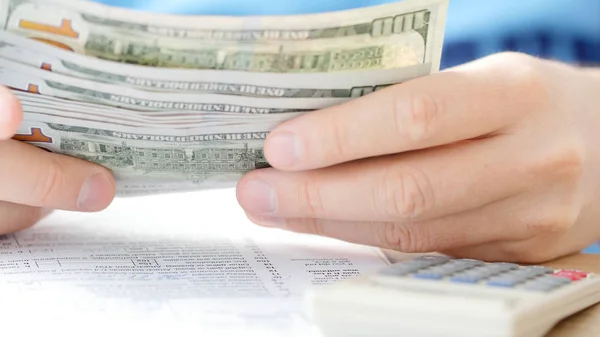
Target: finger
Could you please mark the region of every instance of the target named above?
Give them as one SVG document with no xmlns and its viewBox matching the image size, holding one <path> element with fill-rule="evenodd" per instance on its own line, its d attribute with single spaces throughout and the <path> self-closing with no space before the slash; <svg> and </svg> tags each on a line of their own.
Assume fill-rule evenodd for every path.
<svg viewBox="0 0 600 337">
<path fill-rule="evenodd" d="M 0 85 L 0 140 L 10 139 L 14 135 L 22 120 L 22 108 L 18 99 L 14 96 L 10 90 Z"/>
<path fill-rule="evenodd" d="M 397 155 L 352 162 L 322 169 L 298 172 L 287 172 L 270 169 L 253 171 L 244 176 L 238 184 L 237 197 L 240 205 L 246 212 L 256 215 L 264 214 L 272 217 L 315 218 L 356 221 L 391 221 L 422 220 L 462 212 L 518 194 L 528 189 L 542 178 L 525 170 L 515 175 L 515 168 L 524 167 L 522 158 L 512 149 L 521 146 L 511 139 L 489 138 L 484 140 L 435 148 Z"/>
<path fill-rule="evenodd" d="M 484 136 L 498 131 L 514 123 L 523 116 L 522 111 L 534 111 L 543 100 L 537 99 L 541 90 L 535 86 L 526 71 L 505 72 L 506 66 L 492 67 L 487 60 L 481 60 L 457 69 L 419 78 L 381 90 L 338 106 L 328 108 L 303 115 L 282 123 L 269 134 L 264 145 L 264 151 L 267 161 L 274 167 L 281 170 L 302 170 L 319 168 L 358 159 L 426 148 Z"/>
<path fill-rule="evenodd" d="M 414 222 L 374 222 L 370 221 L 360 222 L 307 218 L 275 218 L 264 216 L 257 216 L 247 213 L 248 218 L 253 222 L 259 225 L 287 230 L 299 233 L 311 234 L 333 238 L 353 243 L 367 245 L 396 250 L 409 253 L 422 253 L 455 249 L 463 247 L 479 245 L 500 240 L 522 240 L 530 237 L 531 233 L 528 227 L 523 225 L 522 215 L 524 207 L 511 200 L 504 200 L 472 211 L 424 221 Z"/>
<path fill-rule="evenodd" d="M 563 255 L 563 249 L 558 245 L 548 245 L 549 241 L 544 242 L 544 245 L 536 244 L 536 239 L 521 240 L 509 241 L 500 240 L 478 245 L 459 247 L 442 251 L 443 254 L 458 258 L 467 258 L 476 259 L 488 262 L 508 262 L 526 264 L 533 264 L 542 263 L 554 259 Z"/>
<path fill-rule="evenodd" d="M 76 158 L 47 152 L 28 144 L 11 140 L 0 142 L 0 149 L 3 159 L 0 163 L 0 200 L 32 206 L 77 211 L 98 211 L 107 207 L 114 197 L 115 189 L 115 182 L 109 171 L 105 168 Z"/>
<path fill-rule="evenodd" d="M 510 238 L 506 240 L 498 240 L 485 244 L 460 246 L 455 248 L 442 251 L 442 253 L 455 257 L 480 259 L 486 261 L 495 262 L 502 261 L 533 264 L 554 260 L 558 258 L 580 252 L 583 248 L 597 242 L 597 229 L 593 226 L 586 226 L 590 223 L 595 223 L 595 219 L 584 219 L 587 214 L 583 215 L 577 219 L 576 228 L 566 228 L 562 231 L 553 230 L 540 233 L 535 231 L 531 232 L 527 235 Z M 558 216 L 549 216 L 550 222 Z"/>
<path fill-rule="evenodd" d="M 12 233 L 28 228 L 36 223 L 48 213 L 47 211 L 42 208 L 6 202 L 0 202 L 0 217 L 2 220 L 0 223 L 0 235 Z"/>
</svg>

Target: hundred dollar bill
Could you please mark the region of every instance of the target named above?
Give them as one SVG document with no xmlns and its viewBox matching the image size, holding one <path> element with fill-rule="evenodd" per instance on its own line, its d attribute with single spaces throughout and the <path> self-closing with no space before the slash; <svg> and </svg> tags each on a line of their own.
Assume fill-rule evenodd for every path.
<svg viewBox="0 0 600 337">
<path fill-rule="evenodd" d="M 105 114 L 75 111 L 60 107 L 59 108 L 46 106 L 36 103 L 22 102 L 24 116 L 31 115 L 42 115 L 47 116 L 47 120 L 51 121 L 55 118 L 68 118 L 77 120 L 82 123 L 87 122 L 100 122 L 123 126 L 149 128 L 167 129 L 177 129 L 181 130 L 188 129 L 201 128 L 204 130 L 210 130 L 211 128 L 234 127 L 242 126 L 248 129 L 252 129 L 256 125 L 264 124 L 265 121 L 240 121 L 224 119 L 212 119 L 181 121 L 173 121 L 168 118 L 157 118 L 145 120 L 141 120 L 130 118 L 122 118 L 109 114 Z"/>
<path fill-rule="evenodd" d="M 408 63 L 427 64 L 433 73 L 439 66 L 448 0 L 406 0 L 393 3 L 350 10 L 306 15 L 245 17 L 163 15 L 112 7 L 92 2 L 75 0 L 0 0 L 0 23 L 6 31 L 43 41 L 77 53 L 119 62 L 158 67 L 208 69 L 293 73 L 353 71 L 395 67 L 385 62 L 394 62 L 404 66 Z"/>
<path fill-rule="evenodd" d="M 263 153 L 264 140 L 274 126 L 267 123 L 256 125 L 251 129 L 240 127 L 217 128 L 208 130 L 200 129 L 183 130 L 134 128 L 96 122 L 86 122 L 58 117 L 51 122 L 41 115 L 27 115 L 14 138 L 52 152 L 75 157 L 101 165 L 111 170 L 117 182 L 117 195 L 157 194 L 161 192 L 184 191 L 234 186 L 241 176 L 252 170 L 269 167 Z"/>
<path fill-rule="evenodd" d="M 43 114 L 51 116 L 62 117 L 66 117 L 80 120 L 93 121 L 136 127 L 169 128 L 185 129 L 202 127 L 206 129 L 213 127 L 240 126 L 244 126 L 251 128 L 256 124 L 260 124 L 266 121 L 254 120 L 239 120 L 226 118 L 222 119 L 215 118 L 180 120 L 172 120 L 168 117 L 154 117 L 145 119 L 125 118 L 111 114 L 105 114 L 87 111 L 82 112 L 74 109 L 43 105 L 38 103 L 22 102 L 23 113 Z M 283 118 L 275 121 L 282 122 L 290 118 L 293 118 L 294 114 L 281 114 L 289 118 Z"/>
<path fill-rule="evenodd" d="M 263 98 L 208 94 L 203 95 L 179 93 L 157 93 L 147 92 L 131 88 L 125 88 L 110 84 L 79 79 L 38 69 L 16 62 L 5 59 L 0 59 L 0 84 L 15 89 L 84 102 L 96 103 L 142 111 L 180 110 L 184 113 L 213 112 L 230 112 L 250 114 L 259 114 L 282 113 L 315 110 L 344 102 L 349 99 L 337 98 Z"/>
<path fill-rule="evenodd" d="M 96 122 L 109 123 L 113 125 L 117 125 L 133 127 L 149 127 L 147 128 L 157 127 L 164 128 L 168 126 L 174 129 L 178 127 L 165 124 L 158 124 L 146 123 L 142 121 L 134 121 L 126 119 L 121 119 L 113 118 L 108 115 L 102 115 L 83 113 L 62 109 L 60 110 L 49 107 L 42 106 L 34 104 L 23 103 L 23 114 L 26 119 L 33 115 L 37 115 L 44 116 L 45 120 L 50 121 L 54 120 L 56 118 L 67 118 L 76 120 L 82 123 Z M 194 125 L 198 127 L 202 126 L 206 127 L 206 125 Z"/>
<path fill-rule="evenodd" d="M 159 68 L 113 62 L 73 53 L 41 42 L 0 30 L 0 57 L 31 66 L 65 75 L 149 91 L 200 93 L 209 93 L 248 96 L 282 98 L 332 97 L 349 98 L 359 97 L 393 84 L 429 74 L 430 68 L 423 64 L 406 67 L 388 69 L 366 70 L 358 76 L 353 72 L 327 73 L 258 73 L 222 70 Z"/>
<path fill-rule="evenodd" d="M 128 121 L 134 123 L 146 124 L 167 125 L 182 127 L 186 127 L 191 124 L 198 125 L 204 124 L 219 125 L 247 124 L 269 122 L 280 122 L 295 117 L 301 113 L 272 114 L 264 115 L 231 113 L 225 112 L 214 113 L 210 112 L 199 114 L 178 114 L 178 111 L 166 111 L 157 113 L 150 115 L 137 111 L 114 107 L 105 106 L 98 104 L 83 103 L 57 98 L 13 90 L 13 94 L 19 99 L 24 110 L 38 108 L 43 108 L 47 110 L 52 110 L 57 114 L 69 113 L 76 114 L 70 116 L 84 116 L 87 118 L 95 117 L 103 120 L 116 122 L 121 121 Z"/>
</svg>

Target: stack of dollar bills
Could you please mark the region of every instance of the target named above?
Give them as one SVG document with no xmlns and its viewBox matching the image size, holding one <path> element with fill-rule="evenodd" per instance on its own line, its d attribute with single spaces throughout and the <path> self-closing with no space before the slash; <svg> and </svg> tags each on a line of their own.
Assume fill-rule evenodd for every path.
<svg viewBox="0 0 600 337">
<path fill-rule="evenodd" d="M 10 88 L 21 101 L 24 119 L 14 139 L 57 153 L 76 157 L 107 167 L 116 177 L 118 195 L 136 195 L 234 186 L 240 177 L 251 170 L 269 167 L 262 150 L 265 138 L 271 130 L 285 120 L 361 97 L 381 88 L 439 71 L 448 0 L 408 0 L 351 10 L 290 16 L 185 16 L 142 12 L 80 0 L 0 0 L 0 84 Z"/>
</svg>

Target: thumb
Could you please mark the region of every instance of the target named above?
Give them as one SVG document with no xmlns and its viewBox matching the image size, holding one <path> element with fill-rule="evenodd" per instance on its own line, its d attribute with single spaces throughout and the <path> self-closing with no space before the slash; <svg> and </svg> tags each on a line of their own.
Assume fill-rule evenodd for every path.
<svg viewBox="0 0 600 337">
<path fill-rule="evenodd" d="M 6 140 L 13 137 L 22 121 L 23 114 L 22 111 L 22 107 L 16 96 L 6 87 L 0 86 L 0 140 Z"/>
</svg>

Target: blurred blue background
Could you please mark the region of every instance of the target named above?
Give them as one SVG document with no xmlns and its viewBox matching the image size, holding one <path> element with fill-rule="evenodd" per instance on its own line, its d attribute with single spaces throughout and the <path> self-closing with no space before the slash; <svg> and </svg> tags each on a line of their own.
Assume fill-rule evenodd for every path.
<svg viewBox="0 0 600 337">
<path fill-rule="evenodd" d="M 502 51 L 518 51 L 545 58 L 551 58 L 571 63 L 600 66 L 600 0 L 450 0 L 442 59 L 442 69 L 470 61 L 483 56 Z M 354 8 L 394 2 L 398 0 L 190 0 L 94 0 L 105 4 L 160 13 L 220 15 L 267 15 L 313 13 Z M 588 253 L 600 253 L 600 245 L 595 245 L 584 251 Z"/>
</svg>

